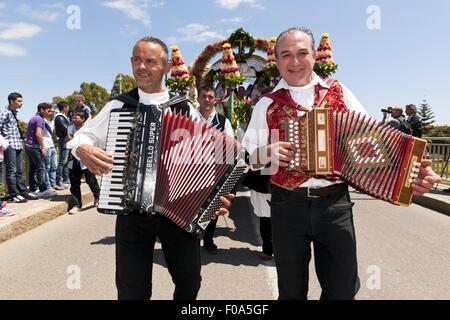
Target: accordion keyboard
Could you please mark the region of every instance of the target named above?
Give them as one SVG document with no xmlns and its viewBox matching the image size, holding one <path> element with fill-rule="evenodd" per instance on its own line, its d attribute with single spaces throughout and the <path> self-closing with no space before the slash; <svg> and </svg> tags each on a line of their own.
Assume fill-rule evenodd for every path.
<svg viewBox="0 0 450 320">
<path fill-rule="evenodd" d="M 111 110 L 106 146 L 106 152 L 113 155 L 113 168 L 109 173 L 102 176 L 101 183 L 101 188 L 98 211 L 105 213 L 112 213 L 116 214 L 124 209 L 123 206 L 122 200 L 124 193 L 123 176 L 125 169 L 125 154 L 127 146 L 127 138 L 132 129 L 133 112 L 123 109 Z"/>
</svg>

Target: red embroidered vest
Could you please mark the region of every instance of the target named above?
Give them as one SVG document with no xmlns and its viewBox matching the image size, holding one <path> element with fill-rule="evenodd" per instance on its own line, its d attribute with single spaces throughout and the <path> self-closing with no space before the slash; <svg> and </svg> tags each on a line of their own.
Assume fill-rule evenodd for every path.
<svg viewBox="0 0 450 320">
<path fill-rule="evenodd" d="M 268 108 L 266 118 L 269 129 L 269 133 L 273 129 L 279 129 L 279 141 L 285 141 L 285 129 L 284 120 L 290 118 L 297 118 L 297 110 L 307 111 L 307 109 L 293 101 L 288 90 L 281 89 L 266 96 L 274 101 Z M 333 110 L 337 109 L 341 110 L 347 108 L 345 104 L 341 85 L 335 79 L 326 79 L 325 81 L 330 89 L 322 87 L 319 83 L 315 87 L 315 96 L 313 108 L 320 107 L 327 107 Z M 294 190 L 311 177 L 302 174 L 296 171 L 288 171 L 283 168 L 279 168 L 277 172 L 271 177 L 271 182 L 278 186 L 290 190 Z M 270 144 L 276 142 L 269 136 Z"/>
</svg>

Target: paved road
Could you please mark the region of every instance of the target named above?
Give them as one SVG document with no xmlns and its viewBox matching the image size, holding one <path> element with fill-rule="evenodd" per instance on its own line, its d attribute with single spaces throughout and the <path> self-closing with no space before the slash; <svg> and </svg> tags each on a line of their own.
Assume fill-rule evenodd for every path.
<svg viewBox="0 0 450 320">
<path fill-rule="evenodd" d="M 115 217 L 99 214 L 93 208 L 76 215 L 65 215 L 4 243 L 0 244 L 0 299 L 115 299 L 114 272 L 114 229 Z M 357 299 L 450 299 L 450 218 L 415 205 L 410 208 L 395 207 L 353 192 L 355 203 L 355 221 L 358 244 L 359 272 L 362 286 Z M 276 299 L 276 274 L 273 261 L 264 262 L 259 259 L 260 243 L 257 230 L 257 220 L 249 211 L 249 202 L 244 193 L 236 199 L 230 216 L 219 219 L 217 231 L 218 255 L 212 256 L 203 251 L 202 287 L 198 299 Z M 159 245 L 157 245 L 155 259 L 153 289 L 155 299 L 171 299 L 173 288 Z M 320 289 L 311 262 L 311 272 L 310 299 L 317 299 L 320 295 Z"/>
</svg>

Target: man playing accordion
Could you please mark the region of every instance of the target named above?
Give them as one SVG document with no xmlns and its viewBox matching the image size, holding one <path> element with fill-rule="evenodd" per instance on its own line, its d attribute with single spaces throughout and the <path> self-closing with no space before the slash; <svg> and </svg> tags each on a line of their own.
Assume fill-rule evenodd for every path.
<svg viewBox="0 0 450 320">
<path fill-rule="evenodd" d="M 281 33 L 277 40 L 275 48 L 276 63 L 282 77 L 270 96 L 261 99 L 256 105 L 243 142 L 244 146 L 250 154 L 250 162 L 253 169 L 264 168 L 270 161 L 275 170 L 271 172 L 272 191 L 271 208 L 273 245 L 278 277 L 279 299 L 307 299 L 311 250 L 310 246 L 313 241 L 316 271 L 322 290 L 322 299 L 353 299 L 358 291 L 359 285 L 357 267 L 356 244 L 352 212 L 353 204 L 350 200 L 347 184 L 335 179 L 313 178 L 295 171 L 285 169 L 294 158 L 295 152 L 292 143 L 279 141 L 273 136 L 282 131 L 284 120 L 300 117 L 317 105 L 320 92 L 327 92 L 323 98 L 331 110 L 348 110 L 366 114 L 365 110 L 351 92 L 338 82 L 330 79 L 324 81 L 313 72 L 316 56 L 313 35 L 310 30 L 302 28 L 292 28 Z M 429 190 L 440 178 L 430 169 L 430 160 L 423 160 L 418 177 L 414 182 L 413 190 L 415 195 L 421 195 Z M 307 138 L 300 135 L 299 140 Z"/>
<path fill-rule="evenodd" d="M 196 299 L 200 287 L 201 277 L 200 272 L 201 268 L 199 240 L 181 229 L 172 222 L 159 214 L 145 215 L 138 212 L 132 212 L 126 215 L 118 215 L 116 222 L 116 282 L 119 299 L 150 299 L 152 292 L 152 274 L 153 254 L 156 237 L 160 239 L 169 272 L 175 285 L 174 299 Z M 128 94 L 134 96 L 142 105 L 154 105 L 158 106 L 169 101 L 169 93 L 163 84 L 163 76 L 170 71 L 171 65 L 168 58 L 168 50 L 166 45 L 159 39 L 152 37 L 146 37 L 139 40 L 134 46 L 131 61 L 132 68 L 138 87 Z M 106 105 L 99 114 L 78 132 L 70 143 L 70 147 L 74 156 L 82 161 L 91 172 L 97 175 L 106 174 L 111 170 L 113 162 L 112 156 L 100 148 L 105 145 L 108 128 L 109 115 L 112 109 L 120 108 L 125 104 L 117 100 L 113 100 Z M 196 118 L 197 112 L 188 101 L 177 105 L 175 110 Z M 219 215 L 227 213 L 233 196 L 229 195 L 228 200 L 222 197 L 221 201 L 223 205 L 215 214 Z"/>
</svg>

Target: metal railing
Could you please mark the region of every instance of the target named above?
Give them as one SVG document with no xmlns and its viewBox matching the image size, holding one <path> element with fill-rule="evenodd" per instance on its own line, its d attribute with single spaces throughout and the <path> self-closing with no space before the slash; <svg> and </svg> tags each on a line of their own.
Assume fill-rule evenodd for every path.
<svg viewBox="0 0 450 320">
<path fill-rule="evenodd" d="M 429 157 L 433 162 L 432 167 L 435 172 L 440 175 L 442 179 L 450 180 L 450 137 L 424 137 L 429 143 L 429 149 L 428 151 Z"/>
</svg>

